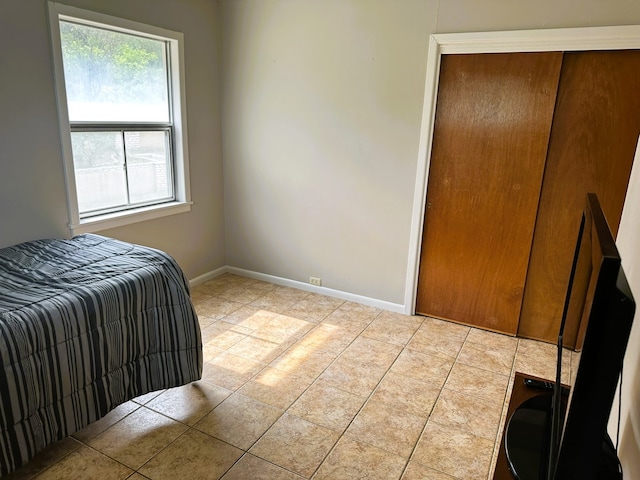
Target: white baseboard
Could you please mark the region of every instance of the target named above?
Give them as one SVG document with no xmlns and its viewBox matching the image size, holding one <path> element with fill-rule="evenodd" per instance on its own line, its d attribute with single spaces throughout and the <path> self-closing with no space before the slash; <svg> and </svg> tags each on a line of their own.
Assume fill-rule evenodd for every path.
<svg viewBox="0 0 640 480">
<path fill-rule="evenodd" d="M 405 313 L 405 306 L 403 305 L 338 290 L 331 289 L 326 287 L 312 285 L 307 283 L 288 279 L 229 266 L 224 266 L 190 280 L 190 286 L 192 287 L 214 278 L 224 273 L 230 273 L 236 275 L 294 288 L 361 304 L 397 313 Z"/>
<path fill-rule="evenodd" d="M 189 282 L 190 287 L 194 287 L 214 278 L 218 277 L 220 275 L 227 272 L 227 267 L 225 266 L 199 276 L 193 279 L 190 279 Z"/>
</svg>

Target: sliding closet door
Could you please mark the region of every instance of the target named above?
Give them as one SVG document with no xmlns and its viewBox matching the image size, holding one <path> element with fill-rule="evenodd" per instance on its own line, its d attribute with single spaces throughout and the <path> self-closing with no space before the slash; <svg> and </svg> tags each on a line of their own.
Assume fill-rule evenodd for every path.
<svg viewBox="0 0 640 480">
<path fill-rule="evenodd" d="M 558 99 L 549 146 L 548 156 L 525 291 L 518 335 L 553 342 L 557 337 L 579 224 L 580 215 L 586 204 L 586 192 L 596 192 L 615 235 L 618 228 L 640 128 L 640 51 L 627 51 L 579 52 L 565 53 L 558 93 Z M 565 345 L 574 347 L 579 324 L 579 315 L 575 312 L 569 316 L 565 332 Z"/>
<path fill-rule="evenodd" d="M 416 309 L 418 313 L 512 334 L 516 333 L 540 192 L 562 58 L 561 52 L 541 53 L 446 55 L 442 58 L 420 263 Z"/>
</svg>

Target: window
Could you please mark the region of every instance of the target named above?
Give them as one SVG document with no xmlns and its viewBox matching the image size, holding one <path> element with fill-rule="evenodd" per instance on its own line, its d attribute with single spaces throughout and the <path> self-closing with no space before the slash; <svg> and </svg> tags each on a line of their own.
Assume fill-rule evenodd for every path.
<svg viewBox="0 0 640 480">
<path fill-rule="evenodd" d="M 70 217 L 70 228 L 74 234 L 103 229 L 190 210 L 182 57 L 182 34 L 163 29 L 50 2 L 49 7 L 56 83 Z"/>
</svg>

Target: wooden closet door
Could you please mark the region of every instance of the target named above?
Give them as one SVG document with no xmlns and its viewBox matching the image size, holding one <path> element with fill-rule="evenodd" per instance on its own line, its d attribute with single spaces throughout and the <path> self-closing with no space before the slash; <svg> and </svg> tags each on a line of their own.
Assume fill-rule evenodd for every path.
<svg viewBox="0 0 640 480">
<path fill-rule="evenodd" d="M 586 192 L 596 192 L 615 236 L 618 229 L 640 128 L 640 51 L 565 52 L 545 173 L 526 284 L 518 335 L 555 343 L 561 319 L 581 213 L 586 205 Z M 570 312 L 565 329 L 565 346 L 574 347 L 580 319 L 577 312 Z"/>
<path fill-rule="evenodd" d="M 516 334 L 548 143 L 562 58 L 562 52 L 540 53 L 446 55 L 442 57 L 432 152 L 430 165 L 417 293 L 416 312 L 510 334 Z"/>
</svg>

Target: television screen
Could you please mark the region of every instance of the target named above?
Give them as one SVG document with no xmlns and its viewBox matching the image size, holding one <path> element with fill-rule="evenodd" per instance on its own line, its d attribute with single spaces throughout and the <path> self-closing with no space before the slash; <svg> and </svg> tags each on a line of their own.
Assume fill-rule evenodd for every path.
<svg viewBox="0 0 640 480">
<path fill-rule="evenodd" d="M 620 258 L 611 231 L 595 194 L 588 194 L 586 206 L 581 221 L 557 344 L 558 351 L 555 381 L 542 381 L 524 376 L 525 389 L 553 389 L 553 395 L 542 393 L 531 395 L 512 412 L 505 429 L 505 452 L 510 471 L 517 480 L 566 480 L 613 479 L 620 478 L 617 455 L 607 432 L 607 427 L 635 311 L 635 304 L 625 277 Z M 580 326 L 577 345 L 579 352 L 572 361 L 572 380 L 569 389 L 561 384 L 564 324 L 574 314 Z"/>
<path fill-rule="evenodd" d="M 635 303 L 627 282 L 613 236 L 596 195 L 590 192 L 587 196 L 587 204 L 584 216 L 584 229 L 577 246 L 575 276 L 567 294 L 570 312 L 572 305 L 579 305 L 582 312 L 578 341 L 582 346 L 577 367 L 574 372 L 565 414 L 558 408 L 552 414 L 556 416 L 562 415 L 563 421 L 558 420 L 559 428 L 557 443 L 550 446 L 551 467 L 549 471 L 551 479 L 599 479 L 598 469 L 609 468 L 607 459 L 611 445 L 607 432 L 607 424 L 622 366 L 635 311 Z"/>
</svg>

